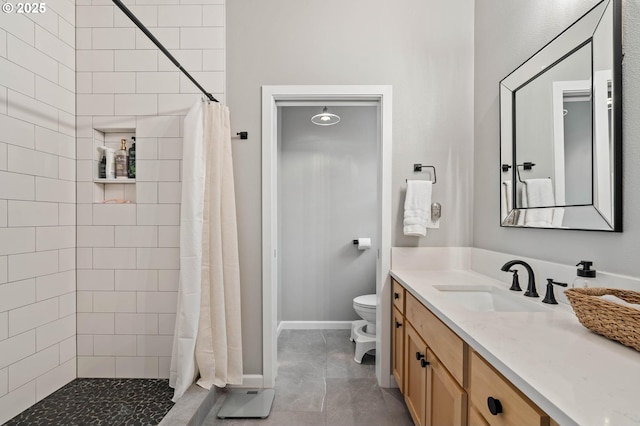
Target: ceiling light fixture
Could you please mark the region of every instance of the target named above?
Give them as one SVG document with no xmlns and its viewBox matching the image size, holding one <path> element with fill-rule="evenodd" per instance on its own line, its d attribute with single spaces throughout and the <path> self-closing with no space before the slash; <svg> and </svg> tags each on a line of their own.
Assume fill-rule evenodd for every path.
<svg viewBox="0 0 640 426">
<path fill-rule="evenodd" d="M 336 124 L 340 121 L 340 117 L 335 114 L 327 112 L 327 107 L 324 107 L 322 113 L 314 115 L 311 120 L 314 124 L 322 126 L 328 126 Z"/>
</svg>

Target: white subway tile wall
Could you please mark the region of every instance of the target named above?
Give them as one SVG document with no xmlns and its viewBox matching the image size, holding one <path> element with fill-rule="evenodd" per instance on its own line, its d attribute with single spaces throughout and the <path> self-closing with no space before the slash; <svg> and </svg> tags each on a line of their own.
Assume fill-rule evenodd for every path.
<svg viewBox="0 0 640 426">
<path fill-rule="evenodd" d="M 0 17 L 0 383 L 0 424 L 6 421 L 75 378 L 77 364 L 76 357 L 76 170 L 75 113 L 76 109 L 75 46 L 75 5 L 73 0 L 57 0 L 47 4 L 46 13 L 36 15 L 2 13 Z"/>
<path fill-rule="evenodd" d="M 84 0 L 78 2 L 76 15 L 77 107 L 77 257 L 78 377 L 117 377 L 168 378 L 177 298 L 179 259 L 179 228 L 181 193 L 182 121 L 192 104 L 201 98 L 201 94 L 119 9 L 106 0 Z M 224 0 L 137 0 L 128 2 L 131 10 L 198 81 L 218 99 L 224 100 Z M 94 183 L 96 160 L 95 142 L 125 129 L 136 131 L 137 176 L 135 185 Z M 132 200 L 131 204 L 100 204 L 101 200 L 114 198 Z M 37 193 L 21 201 L 38 202 Z M 23 219 L 26 228 L 35 226 L 30 219 Z M 17 127 L 13 125 L 12 133 L 30 131 Z M 35 149 L 32 142 L 21 148 L 26 151 Z M 33 90 L 28 82 L 22 82 L 25 91 Z M 38 173 L 49 172 L 42 166 Z M 1 134 L 0 142 L 7 143 Z"/>
</svg>

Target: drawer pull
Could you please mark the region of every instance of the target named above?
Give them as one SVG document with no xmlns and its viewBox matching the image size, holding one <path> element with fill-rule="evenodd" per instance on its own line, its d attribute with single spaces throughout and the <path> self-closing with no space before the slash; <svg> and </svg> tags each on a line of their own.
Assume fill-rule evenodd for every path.
<svg viewBox="0 0 640 426">
<path fill-rule="evenodd" d="M 428 365 L 430 365 L 430 363 L 424 359 L 422 359 L 420 360 L 421 364 L 421 367 L 424 368 Z"/>
<path fill-rule="evenodd" d="M 503 412 L 501 401 L 492 397 L 488 397 L 487 402 L 489 410 L 492 415 L 497 415 Z"/>
<path fill-rule="evenodd" d="M 401 323 L 397 321 L 395 323 L 395 327 L 398 328 L 402 326 L 402 323 Z"/>
<path fill-rule="evenodd" d="M 421 359 L 425 357 L 424 355 L 419 352 L 416 352 L 415 357 L 416 355 L 416 360 L 420 361 Z"/>
<path fill-rule="evenodd" d="M 395 300 L 399 299 L 400 295 L 399 297 L 399 293 L 395 292 L 394 293 L 394 299 L 397 299 Z"/>
</svg>

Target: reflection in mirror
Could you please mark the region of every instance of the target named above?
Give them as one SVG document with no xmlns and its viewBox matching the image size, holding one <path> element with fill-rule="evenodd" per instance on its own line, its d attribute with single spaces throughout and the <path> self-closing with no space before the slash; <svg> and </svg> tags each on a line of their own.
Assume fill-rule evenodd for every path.
<svg viewBox="0 0 640 426">
<path fill-rule="evenodd" d="M 621 46 L 620 21 L 620 0 L 603 0 L 536 54 L 500 82 L 501 164 L 501 225 L 506 226 L 621 231 Z"/>
</svg>

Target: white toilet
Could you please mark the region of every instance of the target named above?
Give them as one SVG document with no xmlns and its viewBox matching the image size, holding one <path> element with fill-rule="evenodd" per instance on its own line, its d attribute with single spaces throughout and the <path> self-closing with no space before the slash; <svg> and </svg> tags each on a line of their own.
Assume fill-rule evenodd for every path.
<svg viewBox="0 0 640 426">
<path fill-rule="evenodd" d="M 375 350 L 376 332 L 376 294 L 370 294 L 357 297 L 353 299 L 353 307 L 357 314 L 364 319 L 353 321 L 351 331 L 351 341 L 356 342 L 356 347 L 354 360 L 358 363 L 361 363 L 363 356 L 368 352 Z"/>
</svg>

